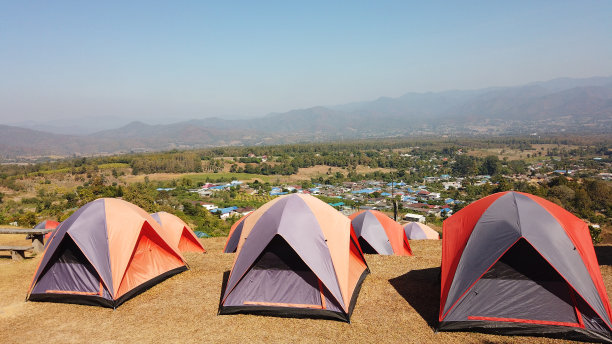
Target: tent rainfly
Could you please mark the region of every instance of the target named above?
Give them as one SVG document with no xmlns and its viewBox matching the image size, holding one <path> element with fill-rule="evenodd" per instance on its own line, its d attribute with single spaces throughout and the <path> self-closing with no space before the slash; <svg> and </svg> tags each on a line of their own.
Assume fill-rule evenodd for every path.
<svg viewBox="0 0 612 344">
<path fill-rule="evenodd" d="M 383 213 L 375 210 L 364 210 L 353 214 L 349 217 L 360 245 L 364 253 L 368 253 L 386 255 L 394 255 L 411 256 L 412 252 L 403 227 L 398 223 Z"/>
<path fill-rule="evenodd" d="M 233 266 L 222 294 L 219 314 L 253 313 L 282 316 L 303 316 L 330 318 L 349 322 L 361 285 L 369 270 L 351 226 L 349 219 L 324 202 L 310 195 L 290 194 L 270 201 L 245 218 Z"/>
<path fill-rule="evenodd" d="M 612 342 L 610 316 L 610 306 L 588 228 L 585 222 L 553 203 L 533 195 L 516 192 L 504 192 L 491 195 L 469 205 L 445 221 L 443 225 L 439 330 L 474 330 L 502 334 L 551 336 L 577 340 L 591 340 Z"/>
<path fill-rule="evenodd" d="M 244 226 L 244 221 L 250 214 L 242 217 L 231 226 L 226 243 L 224 249 L 224 253 L 232 253 L 236 252 L 238 244 L 242 232 L 243 224 Z"/>
<path fill-rule="evenodd" d="M 170 235 L 171 242 L 169 242 L 181 251 L 179 252 L 193 252 L 204 253 L 206 251 L 191 228 L 182 220 L 178 217 L 172 214 L 165 212 L 159 212 L 151 214 L 151 215 Z"/>
</svg>

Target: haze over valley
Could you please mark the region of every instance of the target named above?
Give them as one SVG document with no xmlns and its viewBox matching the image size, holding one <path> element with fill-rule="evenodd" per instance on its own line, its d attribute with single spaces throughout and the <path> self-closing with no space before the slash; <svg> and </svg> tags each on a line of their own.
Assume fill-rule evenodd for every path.
<svg viewBox="0 0 612 344">
<path fill-rule="evenodd" d="M 332 106 L 318 106 L 244 119 L 213 117 L 183 121 L 167 124 L 151 124 L 140 120 L 124 124 L 126 120 L 112 116 L 60 123 L 47 127 L 44 122 L 27 124 L 22 127 L 0 125 L 0 154 L 6 159 L 46 156 L 86 155 L 236 145 L 255 145 L 403 136 L 414 137 L 449 135 L 454 136 L 478 136 L 577 133 L 603 134 L 612 132 L 612 77 L 595 77 L 582 79 L 561 78 L 545 82 L 537 82 L 517 87 L 500 87 L 475 90 L 416 93 L 408 93 L 398 98 L 384 97 L 371 101 Z M 95 130 L 96 126 L 106 130 Z"/>
</svg>

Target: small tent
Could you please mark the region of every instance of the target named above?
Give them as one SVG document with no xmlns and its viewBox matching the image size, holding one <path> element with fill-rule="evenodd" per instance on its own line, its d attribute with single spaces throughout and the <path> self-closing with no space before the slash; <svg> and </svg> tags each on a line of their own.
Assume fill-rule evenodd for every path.
<svg viewBox="0 0 612 344">
<path fill-rule="evenodd" d="M 44 235 L 44 239 L 46 243 L 52 235 L 54 230 L 56 229 L 59 224 L 59 222 L 51 220 L 44 220 L 37 224 L 34 228 L 35 229 L 51 229 L 52 231 Z"/>
<path fill-rule="evenodd" d="M 416 222 L 408 222 L 404 227 L 406 235 L 409 240 L 439 240 L 439 233 L 430 227 L 422 223 Z"/>
<path fill-rule="evenodd" d="M 245 218 L 235 260 L 222 295 L 219 314 L 230 314 L 243 312 L 287 316 L 312 316 L 349 321 L 362 282 L 369 270 L 351 227 L 349 219 L 324 202 L 310 195 L 290 194 L 270 201 Z"/>
<path fill-rule="evenodd" d="M 171 276 L 187 269 L 181 253 L 171 244 L 168 233 L 148 214 L 142 209 L 130 203 L 117 199 L 103 198 L 91 202 L 80 208 L 60 225 L 45 250 L 35 274 L 28 293 L 28 299 L 34 301 L 51 301 L 105 306 L 114 308 L 136 294 Z"/>
<path fill-rule="evenodd" d="M 170 234 L 170 244 L 174 245 L 182 252 L 206 252 L 193 230 L 182 220 L 178 217 L 172 214 L 165 212 L 157 212 L 150 215 Z"/>
<path fill-rule="evenodd" d="M 364 210 L 353 214 L 349 218 L 351 219 L 352 225 L 361 247 L 364 253 L 380 254 L 385 255 L 397 255 L 408 256 L 413 255 L 403 227 L 398 223 L 383 213 L 375 210 Z"/>
<path fill-rule="evenodd" d="M 611 341 L 610 306 L 587 225 L 581 220 L 555 204 L 533 195 L 516 192 L 504 192 L 491 195 L 469 205 L 445 221 L 443 225 L 439 330 L 474 330 L 505 334 L 561 336 L 566 339 Z"/>
<path fill-rule="evenodd" d="M 237 247 L 242 231 L 244 221 L 248 215 L 242 217 L 234 223 L 230 229 L 226 243 L 224 249 L 224 253 L 232 253 L 236 252 Z"/>
</svg>

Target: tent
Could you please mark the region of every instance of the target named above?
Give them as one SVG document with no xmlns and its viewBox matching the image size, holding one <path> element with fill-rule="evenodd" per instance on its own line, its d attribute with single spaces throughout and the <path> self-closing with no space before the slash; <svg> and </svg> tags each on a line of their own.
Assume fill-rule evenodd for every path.
<svg viewBox="0 0 612 344">
<path fill-rule="evenodd" d="M 408 222 L 404 227 L 406 235 L 409 240 L 439 240 L 439 233 L 430 227 L 422 223 L 416 222 Z"/>
<path fill-rule="evenodd" d="M 610 306 L 587 225 L 581 220 L 555 204 L 533 195 L 515 192 L 504 192 L 491 195 L 469 205 L 445 221 L 443 225 L 439 330 L 474 330 L 504 334 L 538 335 L 557 336 L 570 339 L 611 341 Z"/>
<path fill-rule="evenodd" d="M 244 221 L 249 214 L 242 217 L 237 221 L 233 224 L 229 232 L 228 237 L 224 249 L 224 253 L 232 253 L 236 252 L 237 247 L 242 231 Z"/>
<path fill-rule="evenodd" d="M 181 254 L 171 243 L 170 235 L 148 214 L 142 209 L 130 203 L 117 199 L 103 198 L 91 202 L 80 208 L 60 225 L 45 250 L 30 287 L 27 299 L 34 301 L 51 301 L 105 306 L 115 308 L 131 297 L 169 277 L 188 269 Z"/>
<path fill-rule="evenodd" d="M 182 220 L 178 217 L 172 214 L 165 212 L 159 212 L 151 214 L 151 215 L 166 231 L 172 234 L 170 237 L 170 243 L 176 247 L 182 252 L 206 252 L 193 230 Z"/>
<path fill-rule="evenodd" d="M 37 224 L 34 228 L 35 229 L 48 229 L 55 230 L 59 224 L 60 223 L 52 220 L 44 220 Z M 47 242 L 54 232 L 52 231 L 44 235 L 44 239 L 46 243 Z"/>
<path fill-rule="evenodd" d="M 403 227 L 398 223 L 383 213 L 375 210 L 364 210 L 353 214 L 348 217 L 352 220 L 352 225 L 361 247 L 364 253 L 369 253 L 387 255 L 394 255 L 411 256 L 412 252 Z"/>
<path fill-rule="evenodd" d="M 219 309 L 219 314 L 248 313 L 287 316 L 318 317 L 349 321 L 362 283 L 369 270 L 351 227 L 349 219 L 324 202 L 312 196 L 303 194 L 290 194 L 272 200 L 245 218 L 235 260 L 223 291 Z"/>
</svg>

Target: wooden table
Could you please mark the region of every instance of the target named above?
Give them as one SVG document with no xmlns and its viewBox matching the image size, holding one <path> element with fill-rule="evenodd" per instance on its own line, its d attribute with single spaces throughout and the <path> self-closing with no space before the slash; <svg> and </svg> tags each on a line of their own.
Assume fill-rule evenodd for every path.
<svg viewBox="0 0 612 344">
<path fill-rule="evenodd" d="M 39 253 L 44 250 L 44 235 L 51 232 L 51 229 L 24 229 L 4 228 L 0 228 L 0 234 L 23 234 L 32 240 L 32 244 L 34 252 Z"/>
</svg>

